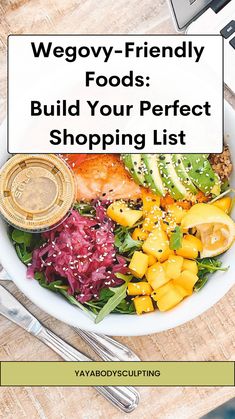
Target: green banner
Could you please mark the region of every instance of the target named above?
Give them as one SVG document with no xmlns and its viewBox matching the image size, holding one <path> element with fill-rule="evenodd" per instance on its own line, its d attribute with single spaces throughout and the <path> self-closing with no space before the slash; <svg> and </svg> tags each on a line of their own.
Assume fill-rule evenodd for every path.
<svg viewBox="0 0 235 419">
<path fill-rule="evenodd" d="M 109 385 L 120 386 L 126 386 L 130 385 L 135 386 L 234 386 L 234 362 L 1 362 L 1 386 L 105 386 Z"/>
</svg>

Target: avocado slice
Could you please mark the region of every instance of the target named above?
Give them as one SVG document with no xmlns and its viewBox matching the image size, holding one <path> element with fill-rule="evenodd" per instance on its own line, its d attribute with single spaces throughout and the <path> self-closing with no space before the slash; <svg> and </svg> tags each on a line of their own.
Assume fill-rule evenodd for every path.
<svg viewBox="0 0 235 419">
<path fill-rule="evenodd" d="M 164 196 L 166 193 L 166 191 L 160 174 L 158 164 L 158 156 L 155 154 L 142 154 L 142 159 L 146 167 L 145 176 L 145 181 L 146 181 L 145 185 L 151 189 L 154 193 L 160 196 Z"/>
<path fill-rule="evenodd" d="M 182 161 L 187 172 L 190 178 L 196 187 L 201 191 L 206 194 L 210 194 L 212 189 L 217 181 L 216 176 L 208 160 L 207 159 L 207 155 L 201 154 L 188 154 L 182 156 Z"/>
<path fill-rule="evenodd" d="M 172 161 L 174 165 L 176 172 L 178 176 L 184 185 L 187 191 L 193 193 L 193 194 L 197 194 L 198 190 L 193 183 L 190 178 L 182 161 L 182 155 L 180 154 L 173 154 L 172 157 Z"/>
<path fill-rule="evenodd" d="M 218 174 L 215 173 L 216 180 L 214 185 L 211 190 L 212 195 L 217 196 L 219 196 L 221 192 L 221 183 L 222 183 L 218 175 Z"/>
<path fill-rule="evenodd" d="M 145 175 L 146 168 L 143 163 L 141 156 L 141 154 L 122 154 L 122 159 L 124 163 L 126 168 L 130 173 L 135 182 L 139 184 L 139 185 L 146 186 Z"/>
<path fill-rule="evenodd" d="M 175 169 L 172 159 L 172 155 L 168 154 L 160 154 L 159 157 L 158 163 L 159 169 L 161 176 L 166 188 L 169 192 L 172 197 L 177 200 L 181 199 L 187 196 L 187 191 L 184 185 L 181 181 Z"/>
</svg>

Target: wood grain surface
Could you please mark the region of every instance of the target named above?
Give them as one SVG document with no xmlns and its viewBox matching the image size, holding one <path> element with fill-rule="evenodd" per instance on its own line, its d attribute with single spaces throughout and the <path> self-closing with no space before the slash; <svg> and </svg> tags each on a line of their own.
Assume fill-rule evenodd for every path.
<svg viewBox="0 0 235 419">
<path fill-rule="evenodd" d="M 6 116 L 6 48 L 7 36 L 11 33 L 19 34 L 24 33 L 153 33 L 174 33 L 174 29 L 165 0 L 6 0 L 1 0 L 0 5 L 0 122 Z M 198 418 L 235 395 L 235 390 L 231 388 L 140 388 L 141 400 L 139 407 L 130 415 L 124 415 L 111 406 L 91 388 L 0 388 L 0 417 L 12 419 L 31 418 L 52 419 L 79 418 L 83 419 L 106 418 L 120 419 L 125 417 L 149 419 L 154 418 L 188 418 Z M 129 345 L 144 360 L 235 360 L 235 318 L 234 314 L 235 304 L 235 287 L 223 299 L 207 312 L 193 321 L 169 331 L 145 337 L 118 338 L 122 343 Z M 0 360 L 49 360 L 54 361 L 60 359 L 51 350 L 19 328 L 2 317 L 0 323 Z M 51 329 L 86 353 L 94 356 L 71 328 L 46 314 L 33 305 L 13 284 L 4 282 L 4 286 L 11 290 L 25 306 Z M 235 106 L 235 97 L 226 90 L 226 98 Z"/>
</svg>

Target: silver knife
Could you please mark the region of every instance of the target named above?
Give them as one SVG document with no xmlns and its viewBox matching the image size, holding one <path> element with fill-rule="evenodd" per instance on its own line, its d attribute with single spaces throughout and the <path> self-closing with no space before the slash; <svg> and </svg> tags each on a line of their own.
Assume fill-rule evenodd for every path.
<svg viewBox="0 0 235 419">
<path fill-rule="evenodd" d="M 105 361 L 140 361 L 140 359 L 131 349 L 112 338 L 108 336 L 104 335 L 100 335 L 96 333 L 83 330 L 73 327 L 74 331 L 92 348 L 94 352 L 96 352 L 99 357 Z M 1 269 L 0 265 L 0 280 L 6 280 L 11 281 L 8 274 L 5 270 Z"/>
<path fill-rule="evenodd" d="M 40 323 L 17 299 L 2 286 L 0 284 L 0 313 L 11 321 L 18 325 L 43 342 L 58 354 L 66 361 L 92 361 L 92 360 L 59 337 Z M 139 393 L 132 387 L 103 387 L 97 386 L 96 390 L 115 406 L 127 413 L 132 412 L 137 406 L 139 402 Z"/>
</svg>

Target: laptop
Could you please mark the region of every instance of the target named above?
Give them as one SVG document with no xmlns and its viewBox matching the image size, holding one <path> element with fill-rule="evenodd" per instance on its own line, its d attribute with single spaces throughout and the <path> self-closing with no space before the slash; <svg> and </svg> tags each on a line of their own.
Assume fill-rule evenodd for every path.
<svg viewBox="0 0 235 419">
<path fill-rule="evenodd" d="M 235 0 L 168 0 L 171 8 L 173 18 L 175 22 L 178 31 L 183 31 L 188 34 L 220 34 L 224 39 L 224 81 L 228 88 L 235 94 Z"/>
</svg>

